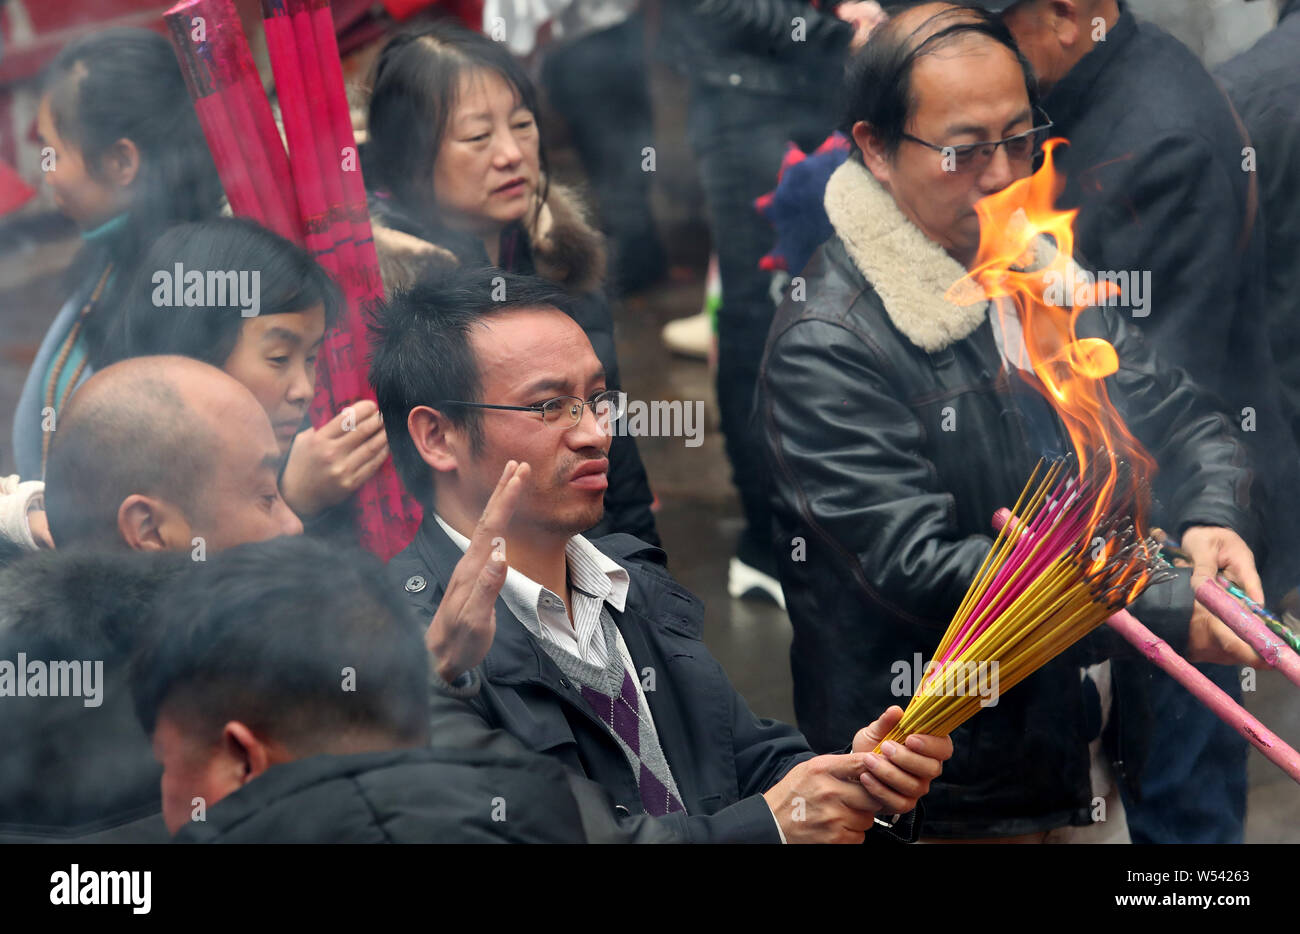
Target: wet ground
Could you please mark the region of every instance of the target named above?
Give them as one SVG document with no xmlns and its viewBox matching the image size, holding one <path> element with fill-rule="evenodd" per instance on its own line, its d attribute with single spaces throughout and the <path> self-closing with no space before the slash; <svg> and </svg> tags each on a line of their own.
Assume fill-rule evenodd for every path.
<svg viewBox="0 0 1300 934">
<path fill-rule="evenodd" d="M 700 447 L 686 447 L 683 438 L 640 438 L 642 453 L 659 503 L 658 522 L 675 576 L 707 602 L 705 640 L 758 715 L 793 720 L 789 662 L 790 624 L 784 612 L 765 602 L 731 600 L 726 593 L 726 569 L 740 524 L 738 502 L 730 486 L 710 376 L 705 363 L 671 355 L 659 341 L 659 330 L 666 321 L 695 312 L 700 308 L 708 243 L 700 214 L 702 199 L 681 134 L 682 88 L 661 72 L 656 77 L 658 171 L 655 181 L 655 209 L 674 268 L 672 280 L 617 307 L 623 380 L 632 399 L 704 401 L 707 423 Z M 0 225 L 0 474 L 13 471 L 9 440 L 12 414 L 23 378 L 42 334 L 57 309 L 58 276 L 76 249 L 76 239 L 59 223 L 43 218 L 17 231 Z M 1300 788 L 1263 757 L 1251 752 L 1248 842 L 1300 842 Z M 1247 706 L 1287 741 L 1300 746 L 1300 705 L 1296 688 L 1280 677 L 1261 672 L 1258 691 L 1248 696 Z M 553 163 L 560 178 L 576 176 L 575 162 L 557 133 Z"/>
</svg>

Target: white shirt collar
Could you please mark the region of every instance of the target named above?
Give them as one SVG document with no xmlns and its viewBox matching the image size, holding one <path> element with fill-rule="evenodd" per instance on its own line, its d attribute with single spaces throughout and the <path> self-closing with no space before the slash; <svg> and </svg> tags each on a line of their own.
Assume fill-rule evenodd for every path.
<svg viewBox="0 0 1300 934">
<path fill-rule="evenodd" d="M 624 611 L 630 580 L 627 570 L 604 554 L 582 535 L 577 533 L 566 544 L 566 559 L 570 575 L 570 584 L 583 592 L 602 599 L 618 612 Z M 512 611 L 524 622 L 531 622 L 539 618 L 541 601 L 547 597 L 562 602 L 562 596 L 554 594 L 535 581 L 510 566 L 502 590 L 502 597 Z M 435 520 L 463 553 L 468 549 L 470 541 L 435 513 Z"/>
</svg>

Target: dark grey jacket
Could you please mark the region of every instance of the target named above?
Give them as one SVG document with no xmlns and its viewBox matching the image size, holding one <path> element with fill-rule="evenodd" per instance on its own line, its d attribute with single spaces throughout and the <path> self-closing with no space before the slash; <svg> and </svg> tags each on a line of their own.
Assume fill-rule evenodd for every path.
<svg viewBox="0 0 1300 934">
<path fill-rule="evenodd" d="M 501 599 L 498 603 L 495 641 L 481 668 L 481 689 L 468 702 L 484 724 L 505 732 L 528 749 L 559 761 L 575 774 L 602 786 L 622 815 L 682 842 L 779 842 L 778 828 L 762 794 L 797 764 L 814 756 L 803 736 L 792 726 L 754 716 L 701 639 L 703 604 L 668 575 L 663 551 L 625 535 L 610 535 L 592 543 L 629 571 L 631 582 L 625 612 L 613 614 L 638 672 L 654 671 L 655 687 L 646 697 L 686 812 L 653 819 L 644 815 L 634 775 L 608 727 L 594 715 L 578 691 Z M 426 519 L 411 545 L 389 562 L 396 586 L 401 586 L 422 620 L 432 617 L 462 553 L 431 517 Z"/>
<path fill-rule="evenodd" d="M 420 748 L 337 756 L 316 756 L 276 766 L 211 807 L 204 821 L 188 823 L 175 837 L 177 843 L 587 843 L 579 808 L 568 790 L 568 777 L 559 765 L 534 756 L 506 758 L 491 754 Z"/>
<path fill-rule="evenodd" d="M 1252 426 L 1239 434 L 1251 449 L 1262 481 L 1255 490 L 1258 500 L 1270 499 L 1257 555 L 1269 594 L 1281 597 L 1300 573 L 1300 536 L 1288 508 L 1300 483 L 1300 458 L 1281 397 L 1281 385 L 1268 343 L 1270 321 L 1278 321 L 1265 299 L 1265 243 L 1257 208 L 1269 208 L 1257 186 L 1264 173 L 1244 170 L 1244 148 L 1252 142 L 1240 124 L 1227 97 L 1192 52 L 1157 26 L 1137 20 L 1122 3 L 1118 24 L 1044 97 L 1043 106 L 1070 145 L 1058 151 L 1057 167 L 1068 176 L 1057 208 L 1080 208 L 1075 225 L 1077 251 L 1096 270 L 1150 272 L 1150 288 L 1144 317 L 1127 317 L 1166 363 L 1187 370 L 1237 426 Z M 1279 271 L 1296 268 L 1295 253 L 1277 260 Z M 1286 100 L 1284 88 L 1269 89 L 1269 100 Z M 1276 147 L 1269 143 L 1259 154 L 1261 162 Z M 1295 178 L 1295 163 L 1282 172 Z"/>
<path fill-rule="evenodd" d="M 60 551 L 34 553 L 19 559 L 0 572 L 0 658 L 14 663 L 21 651 L 29 660 L 101 662 L 103 675 L 99 705 L 87 707 L 82 697 L 0 697 L 0 841 L 164 842 L 169 838 L 161 817 L 160 768 L 153 757 L 150 742 L 137 721 L 127 679 L 129 662 L 141 626 L 146 623 L 154 595 L 178 572 L 190 564 L 188 554 L 132 553 L 92 554 Z"/>
<path fill-rule="evenodd" d="M 1300 0 L 1288 0 L 1281 10 L 1278 26 L 1250 48 L 1221 66 L 1216 72 L 1247 128 L 1256 157 L 1259 185 L 1259 203 L 1265 229 L 1266 267 L 1262 312 L 1268 320 L 1271 348 L 1278 367 L 1293 435 L 1300 444 Z"/>
<path fill-rule="evenodd" d="M 837 96 L 853 27 L 833 14 L 839 0 L 815 4 L 807 0 L 663 0 L 661 53 L 693 82 L 706 87 L 721 87 L 737 91 L 800 98 L 826 99 Z"/>
</svg>

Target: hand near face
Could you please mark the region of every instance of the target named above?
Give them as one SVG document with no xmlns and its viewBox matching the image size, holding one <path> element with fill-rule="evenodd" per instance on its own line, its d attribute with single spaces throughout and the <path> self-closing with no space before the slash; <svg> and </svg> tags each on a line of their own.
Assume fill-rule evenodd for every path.
<svg viewBox="0 0 1300 934">
<path fill-rule="evenodd" d="M 508 562 L 502 546 L 506 531 L 530 472 L 530 465 L 512 460 L 507 463 L 471 537 L 469 546 L 454 570 L 442 600 L 426 633 L 425 643 L 435 659 L 438 676 L 448 683 L 480 663 L 490 649 L 495 633 L 495 604 L 507 574 Z"/>
<path fill-rule="evenodd" d="M 301 517 L 313 516 L 345 500 L 377 472 L 389 454 L 386 437 L 376 403 L 371 400 L 363 400 L 346 408 L 323 427 L 305 429 L 296 436 L 281 481 L 281 492 L 287 504 Z"/>
</svg>

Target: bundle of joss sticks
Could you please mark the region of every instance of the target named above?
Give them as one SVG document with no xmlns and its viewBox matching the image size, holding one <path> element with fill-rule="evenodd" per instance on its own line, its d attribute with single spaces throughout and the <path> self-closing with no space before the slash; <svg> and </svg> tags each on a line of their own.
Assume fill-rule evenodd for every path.
<svg viewBox="0 0 1300 934">
<path fill-rule="evenodd" d="M 913 732 L 946 736 L 989 703 L 988 681 L 1000 692 L 1007 691 L 1105 622 L 1295 780 L 1300 783 L 1300 754 L 1124 609 L 1148 587 L 1175 573 L 1160 555 L 1157 541 L 1139 534 L 1130 516 L 1145 488 L 1131 479 L 1125 461 L 1100 456 L 1079 476 L 1072 456 L 1036 468 L 1013 510 L 1000 510 L 993 522 L 999 533 L 940 644 L 900 722 L 886 739 L 900 742 Z M 1257 649 L 1268 664 L 1290 675 L 1291 649 L 1260 634 L 1264 627 L 1247 619 L 1253 615 L 1215 581 L 1207 580 L 1196 590 L 1197 598 Z"/>
<path fill-rule="evenodd" d="M 1088 634 L 1152 583 L 1172 573 L 1160 558 L 1156 541 L 1139 536 L 1131 519 L 1133 495 L 1106 495 L 1117 489 L 1138 490 L 1138 484 L 1107 481 L 1112 464 L 1123 473 L 1127 464 L 1098 457 L 1080 476 L 1073 456 L 1038 465 L 1013 510 L 1019 520 L 1005 524 L 954 616 L 917 691 L 888 739 L 900 741 L 914 732 L 946 736 L 989 703 L 987 691 L 976 686 L 993 665 L 998 691 L 1007 691 Z"/>
<path fill-rule="evenodd" d="M 373 396 L 365 374 L 367 337 L 363 312 L 383 291 L 367 210 L 365 188 L 358 159 L 332 17 L 327 0 L 263 0 L 266 35 L 288 147 L 287 155 L 231 0 L 183 0 L 164 15 L 233 213 L 251 218 L 307 248 L 340 285 L 346 300 L 346 309 L 324 343 L 317 372 L 317 391 L 311 410 L 313 425 L 321 426 L 350 404 Z M 386 560 L 410 542 L 421 517 L 419 505 L 404 493 L 390 460 L 356 493 L 357 523 L 361 545 Z"/>
</svg>

